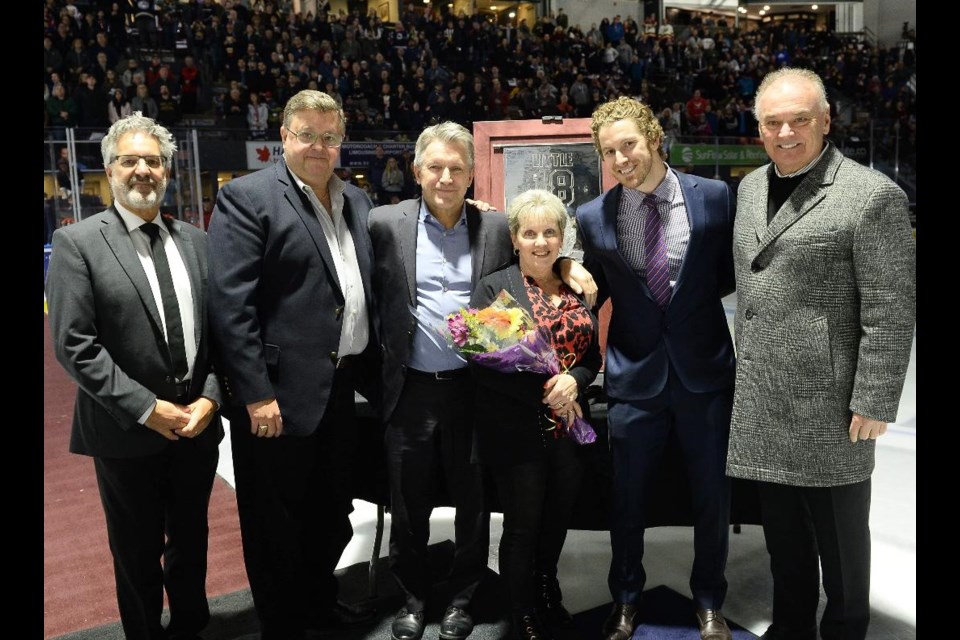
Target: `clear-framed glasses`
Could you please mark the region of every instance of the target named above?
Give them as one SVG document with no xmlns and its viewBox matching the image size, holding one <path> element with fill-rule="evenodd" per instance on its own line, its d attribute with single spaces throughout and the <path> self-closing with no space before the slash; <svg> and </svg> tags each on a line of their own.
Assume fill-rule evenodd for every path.
<svg viewBox="0 0 960 640">
<path fill-rule="evenodd" d="M 164 160 L 162 156 L 152 155 L 147 156 L 135 155 L 119 155 L 114 159 L 121 167 L 129 169 L 137 167 L 142 159 L 150 169 L 158 169 L 164 166 Z"/>
<path fill-rule="evenodd" d="M 328 132 L 321 134 L 310 131 L 302 131 L 295 133 L 291 131 L 300 143 L 307 146 L 312 146 L 319 140 L 325 148 L 335 148 L 340 147 L 343 141 L 343 136 L 337 133 Z"/>
</svg>

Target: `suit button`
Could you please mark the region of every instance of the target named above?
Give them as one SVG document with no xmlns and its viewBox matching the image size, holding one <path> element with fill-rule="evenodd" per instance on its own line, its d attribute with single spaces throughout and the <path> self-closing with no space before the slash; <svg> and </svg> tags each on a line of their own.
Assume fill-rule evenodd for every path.
<svg viewBox="0 0 960 640">
<path fill-rule="evenodd" d="M 746 310 L 745 315 L 746 320 L 750 320 L 754 317 L 754 313 L 751 309 L 747 309 L 749 310 Z"/>
<path fill-rule="evenodd" d="M 344 309 L 344 306 L 337 306 L 335 310 L 335 314 L 337 319 L 343 318 L 342 317 Z"/>
</svg>

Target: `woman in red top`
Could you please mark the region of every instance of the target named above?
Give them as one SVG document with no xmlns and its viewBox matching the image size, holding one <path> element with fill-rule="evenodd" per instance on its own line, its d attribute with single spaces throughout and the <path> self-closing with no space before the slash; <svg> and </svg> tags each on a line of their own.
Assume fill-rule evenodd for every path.
<svg viewBox="0 0 960 640">
<path fill-rule="evenodd" d="M 557 576 L 557 566 L 583 473 L 578 446 L 567 434 L 562 420 L 584 415 L 579 396 L 595 378 L 601 365 L 596 317 L 553 271 L 569 220 L 565 205 L 548 191 L 530 190 L 515 198 L 508 208 L 508 225 L 518 259 L 479 281 L 470 303 L 477 308 L 486 307 L 505 289 L 532 315 L 537 324 L 549 330 L 559 360 L 567 366 L 567 371 L 551 377 L 527 372 L 500 373 L 475 364 L 470 366 L 477 384 L 476 418 L 474 432 L 474 459 L 489 470 L 496 483 L 504 518 L 499 553 L 499 571 L 507 586 L 516 635 L 525 640 L 549 638 L 549 627 L 573 627 L 572 618 L 563 606 Z"/>
</svg>

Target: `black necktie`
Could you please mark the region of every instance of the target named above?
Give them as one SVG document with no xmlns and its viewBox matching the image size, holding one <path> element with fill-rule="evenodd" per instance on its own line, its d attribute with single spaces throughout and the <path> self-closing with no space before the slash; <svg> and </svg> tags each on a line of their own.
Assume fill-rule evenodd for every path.
<svg viewBox="0 0 960 640">
<path fill-rule="evenodd" d="M 175 376 L 178 380 L 182 380 L 188 371 L 181 315 L 170 268 L 164 248 L 159 226 L 153 223 L 146 223 L 140 227 L 150 239 L 150 248 L 160 287 L 167 333 L 167 341 Z"/>
</svg>

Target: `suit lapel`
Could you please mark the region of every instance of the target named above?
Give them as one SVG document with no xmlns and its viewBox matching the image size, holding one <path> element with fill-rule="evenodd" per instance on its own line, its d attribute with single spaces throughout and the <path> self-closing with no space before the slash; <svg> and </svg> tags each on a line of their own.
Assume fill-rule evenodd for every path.
<svg viewBox="0 0 960 640">
<path fill-rule="evenodd" d="M 397 218 L 398 231 L 397 235 L 400 239 L 401 251 L 401 257 L 405 274 L 405 278 L 408 288 L 409 301 L 411 306 L 416 306 L 416 251 L 417 247 L 419 214 L 421 199 L 415 199 L 399 204 L 401 215 Z"/>
<path fill-rule="evenodd" d="M 770 224 L 766 224 L 767 201 L 769 186 L 769 177 L 762 181 L 762 186 L 756 195 L 755 208 L 759 215 L 755 222 L 757 228 L 758 246 L 754 258 L 758 256 L 783 233 L 821 202 L 826 196 L 825 188 L 832 183 L 843 159 L 842 154 L 831 145 L 824 157 L 799 184 L 774 217 Z"/>
<path fill-rule="evenodd" d="M 141 261 L 134 247 L 130 234 L 116 209 L 111 209 L 113 216 L 104 218 L 104 225 L 101 231 L 106 243 L 116 258 L 124 272 L 131 281 L 157 330 L 163 333 L 160 315 L 148 280 Z"/>
<path fill-rule="evenodd" d="M 690 266 L 699 254 L 699 246 L 702 240 L 706 224 L 706 208 L 704 202 L 704 194 L 697 181 L 686 174 L 676 172 L 683 197 L 690 230 L 690 234 L 687 248 L 683 258 L 671 299 L 671 303 L 681 288 L 687 273 L 691 271 L 696 271 L 694 266 Z"/>
<path fill-rule="evenodd" d="M 472 289 L 476 287 L 484 272 L 484 268 L 483 262 L 485 254 L 486 234 L 483 227 L 482 214 L 474 207 L 468 204 L 466 207 L 466 215 L 471 256 L 471 264 L 472 270 L 471 279 Z"/>
<path fill-rule="evenodd" d="M 623 270 L 633 275 L 647 297 L 653 300 L 653 296 L 646 284 L 645 280 L 639 277 L 636 272 L 623 256 L 619 248 L 617 240 L 617 219 L 623 186 L 618 184 L 604 198 L 601 216 L 601 227 L 602 247 L 616 255 Z"/>
<path fill-rule="evenodd" d="M 325 265 L 332 281 L 337 288 L 341 299 L 343 295 L 334 261 L 322 227 L 312 206 L 307 200 L 307 196 L 299 188 L 297 184 L 289 174 L 285 163 L 282 159 L 275 165 L 278 181 L 284 185 L 284 196 L 309 233 L 310 237 Z"/>
</svg>

